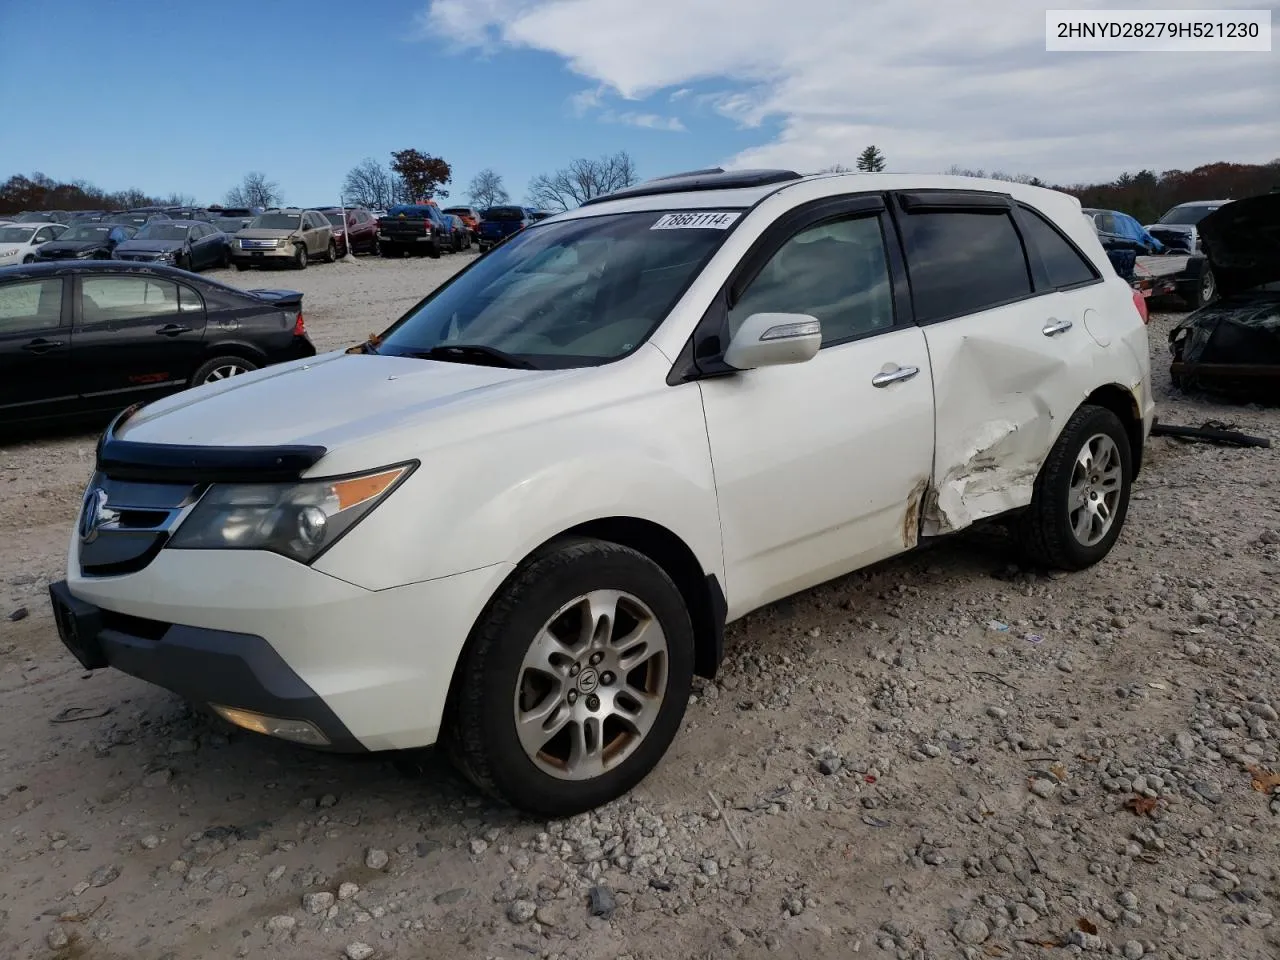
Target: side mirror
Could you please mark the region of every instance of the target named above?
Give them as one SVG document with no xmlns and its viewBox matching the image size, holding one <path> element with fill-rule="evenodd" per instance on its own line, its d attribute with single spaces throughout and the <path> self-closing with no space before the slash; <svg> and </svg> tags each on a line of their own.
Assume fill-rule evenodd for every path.
<svg viewBox="0 0 1280 960">
<path fill-rule="evenodd" d="M 812 359 L 820 349 L 822 340 L 821 324 L 817 318 L 809 315 L 788 313 L 757 313 L 747 317 L 732 338 L 724 356 L 725 362 L 730 366 L 742 370 L 765 366 L 802 363 Z"/>
</svg>

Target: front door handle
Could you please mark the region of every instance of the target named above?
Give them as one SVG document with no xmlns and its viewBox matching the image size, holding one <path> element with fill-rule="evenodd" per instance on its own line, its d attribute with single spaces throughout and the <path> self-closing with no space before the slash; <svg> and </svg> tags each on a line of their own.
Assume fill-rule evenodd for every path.
<svg viewBox="0 0 1280 960">
<path fill-rule="evenodd" d="M 1073 325 L 1071 321 L 1057 321 L 1051 320 L 1047 325 L 1042 328 L 1042 333 L 1047 337 L 1052 337 L 1065 332 L 1071 329 Z"/>
<path fill-rule="evenodd" d="M 912 366 L 904 367 L 900 366 L 893 370 L 876 374 L 872 380 L 872 386 L 879 388 L 886 387 L 894 383 L 908 380 L 916 376 L 919 372 L 919 368 Z"/>
<path fill-rule="evenodd" d="M 190 331 L 191 327 L 175 324 L 166 324 L 155 331 L 157 335 L 173 336 Z"/>
<path fill-rule="evenodd" d="M 22 346 L 22 350 L 38 354 L 41 354 L 60 347 L 65 344 L 61 341 L 53 341 L 42 338 L 36 338 Z"/>
</svg>

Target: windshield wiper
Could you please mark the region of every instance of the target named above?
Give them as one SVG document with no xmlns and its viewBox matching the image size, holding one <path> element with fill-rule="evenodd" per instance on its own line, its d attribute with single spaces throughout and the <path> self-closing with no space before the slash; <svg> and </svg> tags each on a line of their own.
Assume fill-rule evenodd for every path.
<svg viewBox="0 0 1280 960">
<path fill-rule="evenodd" d="M 415 352 L 410 355 L 418 358 L 517 369 L 538 369 L 534 363 L 490 346 L 479 344 L 440 344 L 425 351 Z"/>
</svg>

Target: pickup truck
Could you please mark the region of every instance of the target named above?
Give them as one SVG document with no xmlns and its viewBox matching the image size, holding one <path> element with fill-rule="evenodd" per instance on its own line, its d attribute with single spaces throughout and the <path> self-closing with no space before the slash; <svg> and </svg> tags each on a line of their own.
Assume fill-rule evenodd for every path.
<svg viewBox="0 0 1280 960">
<path fill-rule="evenodd" d="M 377 238 L 382 257 L 401 257 L 407 252 L 417 255 L 425 253 L 433 258 L 439 258 L 443 250 L 452 248 L 453 240 L 451 224 L 436 205 L 431 204 L 393 205 L 384 216 L 379 218 Z"/>
<path fill-rule="evenodd" d="M 484 252 L 533 223 L 535 219 L 531 210 L 518 206 L 500 206 L 487 209 L 483 212 L 479 228 L 478 244 L 480 252 Z"/>
</svg>

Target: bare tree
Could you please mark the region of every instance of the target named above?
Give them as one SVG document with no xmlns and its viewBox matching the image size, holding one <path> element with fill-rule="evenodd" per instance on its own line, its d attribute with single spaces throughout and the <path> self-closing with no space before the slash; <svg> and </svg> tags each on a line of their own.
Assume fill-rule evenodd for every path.
<svg viewBox="0 0 1280 960">
<path fill-rule="evenodd" d="M 584 201 L 636 184 L 638 180 L 634 161 L 626 151 L 595 159 L 580 158 L 575 160 L 567 167 L 550 174 L 540 174 L 530 180 L 528 191 L 529 201 L 538 208 L 561 211 L 580 206 Z"/>
<path fill-rule="evenodd" d="M 820 174 L 836 174 L 853 172 L 853 169 L 840 163 L 835 163 L 819 171 Z"/>
<path fill-rule="evenodd" d="M 283 198 L 276 182 L 268 180 L 265 174 L 255 171 L 245 175 L 241 184 L 228 191 L 225 200 L 227 206 L 260 207 L 265 208 L 280 205 Z"/>
<path fill-rule="evenodd" d="M 1036 186 L 1045 186 L 1044 182 L 1037 177 L 1026 174 L 1010 174 L 1000 171 L 987 172 L 982 169 L 965 168 L 958 165 L 953 165 L 945 172 L 949 175 L 998 180 Z"/>
<path fill-rule="evenodd" d="M 491 168 L 485 168 L 473 177 L 468 186 L 468 194 L 472 204 L 482 210 L 491 207 L 508 203 L 510 199 L 508 191 L 504 187 L 502 176 Z"/>
<path fill-rule="evenodd" d="M 366 158 L 358 165 L 350 170 L 344 179 L 343 194 L 347 204 L 375 209 L 385 209 L 399 201 L 403 195 L 403 189 L 398 177 L 372 158 Z"/>
</svg>

